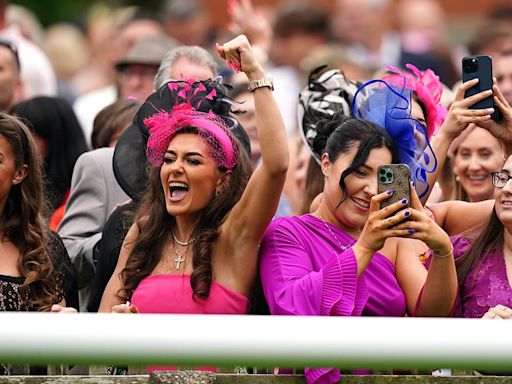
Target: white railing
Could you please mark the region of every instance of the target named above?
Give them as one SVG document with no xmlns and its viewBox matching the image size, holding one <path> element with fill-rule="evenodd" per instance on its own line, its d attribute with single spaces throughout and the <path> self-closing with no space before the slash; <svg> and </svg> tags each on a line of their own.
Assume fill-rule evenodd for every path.
<svg viewBox="0 0 512 384">
<path fill-rule="evenodd" d="M 512 370 L 512 321 L 473 320 L 469 319 L 316 317 L 193 315 L 56 314 L 22 313 L 5 313 L 0 313 L 0 363 L 34 363 L 43 364 L 66 363 L 144 365 L 234 366 L 239 365 L 266 367 L 322 367 L 359 368 L 403 368 L 426 369 L 444 367 L 467 369 L 495 369 Z"/>
</svg>

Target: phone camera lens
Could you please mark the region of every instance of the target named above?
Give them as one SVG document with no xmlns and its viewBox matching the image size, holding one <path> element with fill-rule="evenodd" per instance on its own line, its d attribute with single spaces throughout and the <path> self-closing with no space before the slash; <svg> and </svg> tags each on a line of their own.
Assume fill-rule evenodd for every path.
<svg viewBox="0 0 512 384">
<path fill-rule="evenodd" d="M 387 181 L 386 177 L 382 176 L 383 177 L 380 177 L 381 182 L 384 183 Z"/>
<path fill-rule="evenodd" d="M 473 73 L 477 71 L 478 69 L 478 61 L 476 58 L 472 57 L 470 58 L 465 58 L 463 61 L 463 68 L 464 72 L 469 73 Z"/>
<path fill-rule="evenodd" d="M 386 175 L 387 177 L 391 179 L 393 175 L 391 174 L 393 173 L 388 172 Z"/>
<path fill-rule="evenodd" d="M 381 168 L 379 172 L 380 172 L 380 174 L 384 175 L 386 172 L 386 170 L 382 168 Z"/>
</svg>

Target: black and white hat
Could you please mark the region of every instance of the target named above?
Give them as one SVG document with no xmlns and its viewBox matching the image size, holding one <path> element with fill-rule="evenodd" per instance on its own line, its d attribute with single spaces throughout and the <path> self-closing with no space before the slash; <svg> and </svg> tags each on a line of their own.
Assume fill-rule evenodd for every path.
<svg viewBox="0 0 512 384">
<path fill-rule="evenodd" d="M 340 70 L 336 69 L 326 71 L 327 66 L 322 66 L 312 70 L 308 78 L 308 83 L 304 89 L 299 94 L 298 119 L 301 134 L 305 144 L 306 144 L 315 160 L 320 163 L 321 153 L 318 153 L 313 150 L 313 141 L 317 134 L 316 128 L 318 121 L 330 117 L 336 113 L 341 112 L 347 116 L 352 116 L 351 107 L 353 98 L 361 83 L 354 82 L 346 78 Z"/>
</svg>

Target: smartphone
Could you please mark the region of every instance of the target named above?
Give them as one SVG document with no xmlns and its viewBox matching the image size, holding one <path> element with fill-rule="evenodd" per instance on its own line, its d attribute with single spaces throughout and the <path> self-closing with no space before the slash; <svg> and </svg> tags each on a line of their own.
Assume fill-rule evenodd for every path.
<svg viewBox="0 0 512 384">
<path fill-rule="evenodd" d="M 408 203 L 403 206 L 405 207 L 410 207 L 410 171 L 407 164 L 386 164 L 378 167 L 377 171 L 378 183 L 378 193 L 383 193 L 390 189 L 395 190 L 391 197 L 381 202 L 380 207 L 381 209 L 406 198 Z"/>
<path fill-rule="evenodd" d="M 466 98 L 487 90 L 492 90 L 493 83 L 492 64 L 492 60 L 490 56 L 470 56 L 462 58 L 462 77 L 463 83 L 473 79 L 478 78 L 479 80 L 478 84 L 477 84 L 466 91 L 464 97 Z M 499 109 L 495 107 L 492 95 L 472 105 L 469 109 L 474 109 L 495 108 L 495 112 L 491 116 L 493 120 L 498 121 L 500 120 L 501 116 Z"/>
</svg>

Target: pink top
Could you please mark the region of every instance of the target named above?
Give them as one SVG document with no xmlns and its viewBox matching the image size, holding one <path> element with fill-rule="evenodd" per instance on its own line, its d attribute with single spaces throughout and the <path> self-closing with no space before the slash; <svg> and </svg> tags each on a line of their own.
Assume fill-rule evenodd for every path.
<svg viewBox="0 0 512 384">
<path fill-rule="evenodd" d="M 191 314 L 247 314 L 249 307 L 249 302 L 248 298 L 241 294 L 225 287 L 217 282 L 213 281 L 211 287 L 210 296 L 205 300 L 193 301 L 193 291 L 190 282 L 190 275 L 186 274 L 161 274 L 157 275 L 151 275 L 143 279 L 139 284 L 132 295 L 131 302 L 139 309 L 140 313 L 168 313 Z"/>
<path fill-rule="evenodd" d="M 459 294 L 460 300 L 457 316 L 467 318 L 481 318 L 490 308 L 499 304 L 512 307 L 512 288 L 507 276 L 507 272 L 503 250 L 488 251 L 484 253 L 470 270 L 464 281 L 460 282 Z M 462 237 L 451 238 L 454 248 L 454 254 L 456 259 L 469 250 L 472 245 L 472 241 L 468 238 Z"/>
<path fill-rule="evenodd" d="M 193 291 L 190 282 L 190 275 L 184 274 L 160 274 L 158 275 L 151 275 L 141 280 L 134 292 L 131 299 L 131 303 L 137 307 L 140 313 L 151 313 L 200 314 L 247 314 L 249 307 L 249 302 L 248 298 L 239 293 L 227 288 L 213 280 L 209 297 L 205 300 L 193 301 Z M 148 368 L 148 373 L 159 370 L 176 370 L 175 366 L 152 366 Z M 217 371 L 215 367 L 197 367 L 197 370 Z"/>
</svg>

